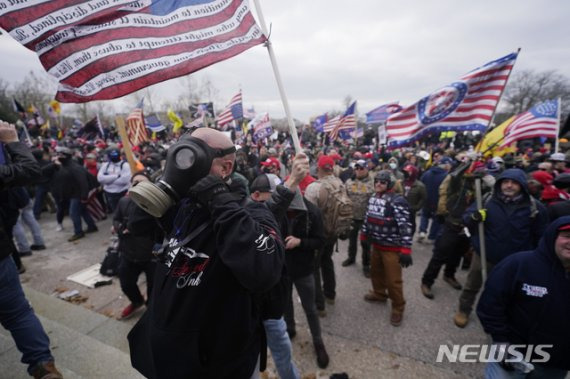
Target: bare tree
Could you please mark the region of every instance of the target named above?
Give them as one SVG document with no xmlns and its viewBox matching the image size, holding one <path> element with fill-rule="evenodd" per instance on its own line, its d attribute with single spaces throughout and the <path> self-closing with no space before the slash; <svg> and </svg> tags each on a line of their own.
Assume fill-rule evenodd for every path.
<svg viewBox="0 0 570 379">
<path fill-rule="evenodd" d="M 26 108 L 33 105 L 43 114 L 46 114 L 49 101 L 53 99 L 57 85 L 51 77 L 44 73 L 37 74 L 31 70 L 30 73 L 26 76 L 22 82 L 15 85 L 13 93 L 14 97 Z"/>
<path fill-rule="evenodd" d="M 567 114 L 570 110 L 570 81 L 568 77 L 553 70 L 549 71 L 537 72 L 533 70 L 525 70 L 513 74 L 510 79 L 502 99 L 509 111 L 516 114 L 526 111 L 534 105 L 543 101 L 556 99 L 560 97 L 562 100 L 562 113 Z"/>
</svg>

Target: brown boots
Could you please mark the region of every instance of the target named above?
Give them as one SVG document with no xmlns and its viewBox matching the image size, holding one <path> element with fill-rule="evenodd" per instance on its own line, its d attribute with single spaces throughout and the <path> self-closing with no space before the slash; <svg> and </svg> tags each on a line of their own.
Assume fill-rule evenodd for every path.
<svg viewBox="0 0 570 379">
<path fill-rule="evenodd" d="M 31 375 L 36 379 L 63 379 L 62 375 L 57 369 L 53 361 L 46 362 L 41 362 L 35 365 L 31 371 Z"/>
</svg>

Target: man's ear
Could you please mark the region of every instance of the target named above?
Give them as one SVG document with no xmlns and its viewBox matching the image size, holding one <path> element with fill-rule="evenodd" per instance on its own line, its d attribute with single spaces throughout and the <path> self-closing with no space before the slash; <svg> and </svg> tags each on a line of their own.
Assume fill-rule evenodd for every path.
<svg viewBox="0 0 570 379">
<path fill-rule="evenodd" d="M 223 171 L 222 169 L 222 174 L 224 178 L 225 178 L 231 175 L 233 171 L 234 162 L 233 161 L 234 160 L 227 160 L 223 160 L 222 165 Z"/>
<path fill-rule="evenodd" d="M 251 193 L 251 196 L 254 201 L 259 201 L 259 197 L 260 193 L 259 191 L 255 191 Z"/>
</svg>

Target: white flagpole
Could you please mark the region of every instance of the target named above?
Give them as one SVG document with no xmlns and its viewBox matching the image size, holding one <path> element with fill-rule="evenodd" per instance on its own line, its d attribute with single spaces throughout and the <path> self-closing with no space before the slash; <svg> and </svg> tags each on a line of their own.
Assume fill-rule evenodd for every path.
<svg viewBox="0 0 570 379">
<path fill-rule="evenodd" d="M 557 111 L 558 121 L 556 133 L 555 138 L 555 153 L 558 153 L 559 149 L 559 138 L 561 119 L 561 97 L 558 98 Z"/>
<path fill-rule="evenodd" d="M 302 151 L 293 119 L 290 110 L 287 97 L 282 82 L 279 70 L 277 64 L 271 41 L 268 39 L 265 44 L 268 50 L 272 66 L 279 90 L 281 98 L 287 118 L 290 132 L 296 152 L 299 153 Z M 265 36 L 269 35 L 261 8 L 258 0 L 254 0 L 255 5 L 261 29 Z"/>
</svg>

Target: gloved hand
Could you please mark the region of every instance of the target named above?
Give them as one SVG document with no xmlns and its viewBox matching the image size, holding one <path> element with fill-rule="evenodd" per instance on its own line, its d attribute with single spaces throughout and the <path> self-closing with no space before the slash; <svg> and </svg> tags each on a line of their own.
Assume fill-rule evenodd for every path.
<svg viewBox="0 0 570 379">
<path fill-rule="evenodd" d="M 413 263 L 412 258 L 410 254 L 404 254 L 400 253 L 399 258 L 399 262 L 402 268 L 406 268 L 412 265 Z"/>
<path fill-rule="evenodd" d="M 483 222 L 486 220 L 486 216 L 487 210 L 485 209 L 479 209 L 481 210 L 476 210 L 471 216 L 471 218 L 475 221 L 479 222 Z"/>
<path fill-rule="evenodd" d="M 195 185 L 190 188 L 189 192 L 192 197 L 201 204 L 207 207 L 209 206 L 211 201 L 215 197 L 225 193 L 230 193 L 229 188 L 227 184 L 219 177 L 214 175 L 209 175 L 199 180 Z"/>
</svg>

